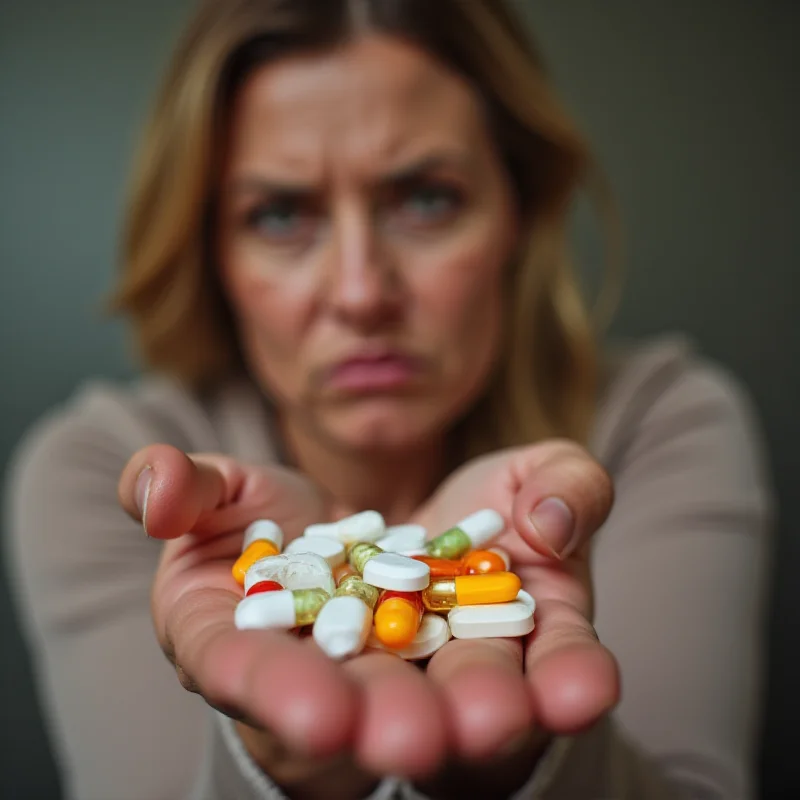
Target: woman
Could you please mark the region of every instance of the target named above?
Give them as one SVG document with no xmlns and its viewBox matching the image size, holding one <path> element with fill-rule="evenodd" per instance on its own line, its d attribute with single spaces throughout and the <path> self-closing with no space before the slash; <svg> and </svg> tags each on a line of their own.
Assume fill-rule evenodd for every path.
<svg viewBox="0 0 800 800">
<path fill-rule="evenodd" d="M 589 153 L 546 82 L 541 63 L 501 0 L 408 0 L 210 0 L 200 10 L 179 47 L 145 137 L 132 194 L 118 306 L 131 316 L 151 377 L 127 389 L 93 386 L 37 428 L 20 451 L 12 485 L 12 541 L 44 696 L 70 795 L 83 798 L 449 797 L 666 798 L 750 797 L 758 679 L 761 567 L 771 503 L 757 429 L 740 387 L 676 338 L 602 354 L 565 258 L 565 230 L 572 199 L 592 174 Z M 231 618 L 239 595 L 229 573 L 249 521 L 267 516 L 295 537 L 307 524 L 373 508 L 393 523 L 415 520 L 438 532 L 477 508 L 490 506 L 505 515 L 503 542 L 537 604 L 537 629 L 528 640 L 451 641 L 422 669 L 386 653 L 367 653 L 340 666 L 291 635 L 235 631 Z"/>
</svg>

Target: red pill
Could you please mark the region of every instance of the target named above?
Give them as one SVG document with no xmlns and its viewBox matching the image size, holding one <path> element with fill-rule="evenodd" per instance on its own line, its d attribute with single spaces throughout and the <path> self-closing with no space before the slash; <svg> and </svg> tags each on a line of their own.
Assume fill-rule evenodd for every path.
<svg viewBox="0 0 800 800">
<path fill-rule="evenodd" d="M 282 585 L 275 581 L 269 580 L 265 580 L 253 584 L 246 593 L 246 596 L 264 592 L 279 591 L 285 589 Z"/>
</svg>

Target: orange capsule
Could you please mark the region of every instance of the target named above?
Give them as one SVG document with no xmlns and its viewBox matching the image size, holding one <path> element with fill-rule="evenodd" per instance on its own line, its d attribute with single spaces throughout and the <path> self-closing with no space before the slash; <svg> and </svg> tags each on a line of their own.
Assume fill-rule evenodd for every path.
<svg viewBox="0 0 800 800">
<path fill-rule="evenodd" d="M 507 568 L 504 559 L 497 553 L 487 550 L 474 550 L 467 554 L 462 561 L 462 570 L 461 574 L 468 575 L 485 574 L 495 572 L 504 572 Z"/>
<path fill-rule="evenodd" d="M 381 595 L 376 606 L 374 616 L 375 636 L 384 646 L 394 649 L 401 649 L 408 646 L 416 636 L 425 610 L 419 592 L 408 593 L 386 590 Z"/>
<path fill-rule="evenodd" d="M 244 586 L 247 570 L 256 562 L 264 558 L 279 554 L 279 549 L 274 542 L 267 540 L 260 539 L 252 542 L 239 557 L 232 568 L 232 572 L 233 576 L 240 586 Z"/>
<path fill-rule="evenodd" d="M 441 613 L 449 610 L 457 605 L 461 606 L 510 602 L 516 598 L 521 586 L 520 578 L 516 574 L 506 571 L 479 575 L 467 575 L 433 581 L 429 585 L 422 593 L 423 605 L 430 611 Z"/>
<path fill-rule="evenodd" d="M 439 578 L 452 578 L 458 575 L 462 574 L 462 563 L 460 560 L 439 558 L 430 556 L 415 555 L 411 557 L 428 565 L 430 569 L 430 574 L 431 580 Z"/>
</svg>

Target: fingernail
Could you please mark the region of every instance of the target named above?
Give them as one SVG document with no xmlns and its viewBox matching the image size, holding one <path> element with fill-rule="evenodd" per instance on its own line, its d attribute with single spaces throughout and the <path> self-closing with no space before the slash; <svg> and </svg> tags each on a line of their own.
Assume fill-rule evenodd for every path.
<svg viewBox="0 0 800 800">
<path fill-rule="evenodd" d="M 141 517 L 143 528 L 147 534 L 146 517 L 147 503 L 149 495 L 152 478 L 152 467 L 146 466 L 140 473 L 137 479 L 135 487 L 135 495 L 134 497 L 136 505 Z"/>
<path fill-rule="evenodd" d="M 575 528 L 573 515 L 569 508 L 560 498 L 550 497 L 540 502 L 529 515 L 529 519 L 543 543 L 550 548 L 554 555 L 559 558 L 563 558 L 571 553 L 575 543 Z"/>
</svg>

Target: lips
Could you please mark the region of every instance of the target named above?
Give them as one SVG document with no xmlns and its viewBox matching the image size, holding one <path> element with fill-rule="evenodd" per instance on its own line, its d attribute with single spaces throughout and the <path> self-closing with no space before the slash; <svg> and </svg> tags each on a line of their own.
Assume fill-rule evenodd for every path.
<svg viewBox="0 0 800 800">
<path fill-rule="evenodd" d="M 420 371 L 419 361 L 402 353 L 388 352 L 387 353 L 353 356 L 338 363 L 328 372 L 327 382 L 330 387 L 342 391 L 360 393 L 387 391 L 405 387 L 413 381 Z"/>
</svg>

